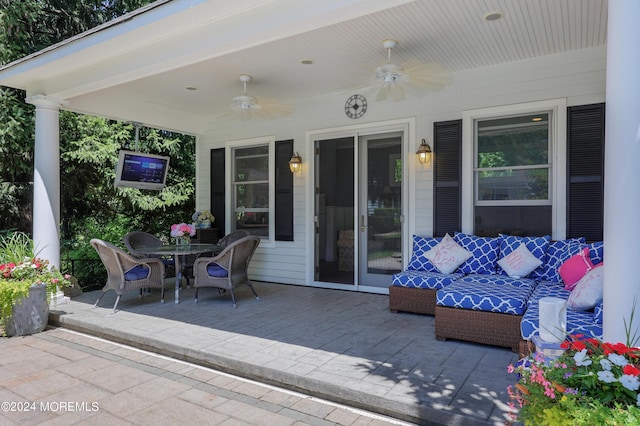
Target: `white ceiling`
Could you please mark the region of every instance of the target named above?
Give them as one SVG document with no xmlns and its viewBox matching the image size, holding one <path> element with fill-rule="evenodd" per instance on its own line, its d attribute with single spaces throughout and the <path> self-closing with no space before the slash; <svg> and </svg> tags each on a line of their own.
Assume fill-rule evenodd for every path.
<svg viewBox="0 0 640 426">
<path fill-rule="evenodd" d="M 84 112 L 98 112 L 115 118 L 130 119 L 137 109 L 149 107 L 204 118 L 227 112 L 232 98 L 243 93 L 238 74 L 247 73 L 254 77 L 248 86 L 248 95 L 291 103 L 296 100 L 360 88 L 368 82 L 375 68 L 386 62 L 386 53 L 380 42 L 391 37 L 399 42 L 392 54 L 392 62 L 399 63 L 411 60 L 439 63 L 452 73 L 464 70 L 606 45 L 607 0 L 307 0 L 161 1 L 143 13 L 82 36 L 49 51 L 0 70 L 0 84 L 23 88 L 32 94 L 40 93 L 64 98 Z M 504 17 L 494 22 L 485 21 L 483 15 L 500 10 Z M 103 106 L 90 107 L 97 99 L 103 99 Z M 300 64 L 303 59 L 313 59 L 312 65 Z"/>
</svg>

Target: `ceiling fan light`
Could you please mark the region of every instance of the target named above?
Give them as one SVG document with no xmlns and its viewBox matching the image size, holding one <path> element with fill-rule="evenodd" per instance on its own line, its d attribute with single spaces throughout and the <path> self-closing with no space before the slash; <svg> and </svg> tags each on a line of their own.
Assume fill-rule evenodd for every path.
<svg viewBox="0 0 640 426">
<path fill-rule="evenodd" d="M 397 80 L 398 76 L 397 74 L 387 74 L 383 76 L 383 79 L 384 83 L 393 83 Z"/>
</svg>

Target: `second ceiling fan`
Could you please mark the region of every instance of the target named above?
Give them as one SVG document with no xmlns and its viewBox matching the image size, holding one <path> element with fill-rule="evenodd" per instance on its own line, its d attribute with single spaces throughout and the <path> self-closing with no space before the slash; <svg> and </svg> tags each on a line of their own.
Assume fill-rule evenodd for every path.
<svg viewBox="0 0 640 426">
<path fill-rule="evenodd" d="M 252 77 L 248 74 L 240 74 L 239 78 L 243 85 L 243 94 L 239 96 L 234 97 L 230 106 L 231 109 L 239 114 L 242 121 L 247 121 L 254 118 L 263 119 L 268 119 L 286 116 L 292 113 L 292 108 L 288 105 L 283 104 L 273 100 L 256 98 L 247 94 L 247 83 L 251 81 Z"/>
</svg>

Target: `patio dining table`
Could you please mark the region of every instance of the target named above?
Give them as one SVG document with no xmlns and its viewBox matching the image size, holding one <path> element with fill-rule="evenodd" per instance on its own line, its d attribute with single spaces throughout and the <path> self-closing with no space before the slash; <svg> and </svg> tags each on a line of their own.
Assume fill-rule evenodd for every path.
<svg viewBox="0 0 640 426">
<path fill-rule="evenodd" d="M 182 268 L 181 264 L 185 261 L 187 255 L 200 254 L 209 252 L 215 255 L 221 252 L 225 248 L 217 244 L 203 243 L 194 243 L 186 245 L 171 244 L 136 248 L 136 251 L 147 254 L 164 256 L 171 255 L 174 257 L 176 275 L 175 284 L 175 304 L 179 303 L 179 295 L 182 278 Z"/>
</svg>

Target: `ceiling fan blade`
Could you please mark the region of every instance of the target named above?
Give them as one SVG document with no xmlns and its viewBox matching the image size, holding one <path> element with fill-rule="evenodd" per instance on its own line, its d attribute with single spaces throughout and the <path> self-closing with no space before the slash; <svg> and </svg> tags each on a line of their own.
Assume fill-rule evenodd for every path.
<svg viewBox="0 0 640 426">
<path fill-rule="evenodd" d="M 402 68 L 408 77 L 408 84 L 414 87 L 428 90 L 429 91 L 439 91 L 451 83 L 452 79 L 450 75 L 440 64 L 434 63 L 419 63 L 415 62 L 406 65 Z"/>
<path fill-rule="evenodd" d="M 391 97 L 394 102 L 397 102 L 402 101 L 406 99 L 405 91 L 401 84 L 394 83 L 391 89 Z"/>
</svg>

